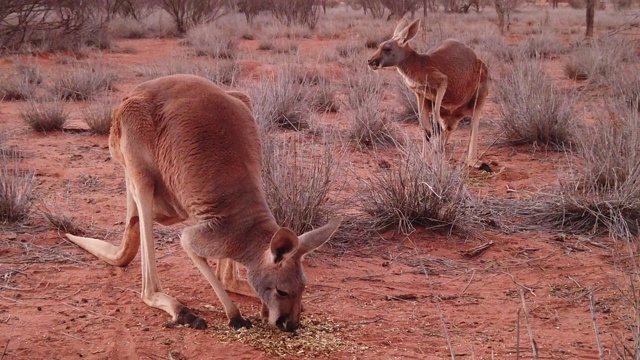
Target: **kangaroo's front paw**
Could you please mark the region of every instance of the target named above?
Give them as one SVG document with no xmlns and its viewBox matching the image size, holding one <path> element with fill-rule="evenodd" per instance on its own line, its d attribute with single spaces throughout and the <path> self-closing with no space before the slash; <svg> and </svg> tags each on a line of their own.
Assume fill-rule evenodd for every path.
<svg viewBox="0 0 640 360">
<path fill-rule="evenodd" d="M 250 329 L 252 326 L 251 322 L 238 315 L 238 316 L 231 319 L 229 323 L 229 327 L 230 325 L 234 330 L 238 330 L 244 327 L 245 328 Z"/>
<path fill-rule="evenodd" d="M 204 319 L 194 314 L 191 310 L 186 307 L 182 307 L 180 311 L 175 323 L 188 326 L 194 329 L 202 330 L 207 328 L 207 325 Z"/>
</svg>

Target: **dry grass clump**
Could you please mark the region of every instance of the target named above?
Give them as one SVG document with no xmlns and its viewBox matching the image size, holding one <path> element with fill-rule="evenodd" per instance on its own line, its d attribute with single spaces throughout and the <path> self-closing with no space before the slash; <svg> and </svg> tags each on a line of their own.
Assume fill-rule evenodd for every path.
<svg viewBox="0 0 640 360">
<path fill-rule="evenodd" d="M 637 109 L 637 111 L 640 111 L 640 78 L 637 74 L 636 76 L 630 76 L 620 77 L 614 84 L 614 98 L 623 100 L 629 108 L 633 109 Z"/>
<path fill-rule="evenodd" d="M 26 124 L 30 126 L 34 131 L 39 132 L 59 131 L 62 130 L 65 123 L 69 116 L 69 114 L 64 108 L 64 104 L 58 100 L 49 98 L 42 98 L 29 101 L 25 108 L 20 112 L 20 116 Z"/>
<path fill-rule="evenodd" d="M 310 156 L 303 146 L 298 147 L 296 141 L 279 142 L 265 134 L 263 142 L 263 181 L 268 204 L 278 224 L 289 228 L 298 234 L 308 231 L 321 223 L 326 213 L 325 207 L 333 176 L 338 164 L 330 148 L 324 147 L 321 156 Z"/>
<path fill-rule="evenodd" d="M 0 100 L 10 101 L 15 100 L 26 100 L 34 97 L 37 85 L 39 85 L 42 81 L 42 76 L 39 67 L 30 65 L 19 64 L 15 66 L 12 72 L 1 77 L 0 78 Z"/>
<path fill-rule="evenodd" d="M 109 98 L 93 102 L 83 111 L 83 119 L 90 129 L 91 133 L 103 135 L 109 134 L 112 123 L 112 113 L 116 103 L 114 99 Z"/>
<path fill-rule="evenodd" d="M 506 73 L 495 87 L 495 91 L 501 117 L 500 122 L 507 142 L 513 144 L 535 144 L 554 147 L 560 149 L 573 142 L 575 134 L 575 117 L 573 107 L 575 99 L 575 94 L 562 92 L 545 74 L 539 61 L 525 61 L 513 65 Z"/>
<path fill-rule="evenodd" d="M 23 220 L 27 217 L 31 208 L 33 201 L 32 191 L 35 184 L 34 172 L 20 169 L 19 165 L 20 157 L 14 152 L 7 154 L 3 151 L 0 155 L 0 223 L 14 222 Z"/>
<path fill-rule="evenodd" d="M 536 36 L 530 36 L 520 45 L 524 54 L 534 59 L 553 58 L 566 52 L 566 49 L 561 45 L 562 43 L 559 38 L 554 34 L 549 32 L 545 32 Z"/>
<path fill-rule="evenodd" d="M 349 137 L 360 150 L 364 150 L 384 146 L 396 145 L 400 142 L 398 138 L 396 129 L 386 116 L 386 114 L 381 107 L 383 83 L 380 77 L 375 74 L 364 72 L 350 76 L 347 80 L 347 104 L 350 114 L 353 118 L 353 122 L 348 131 Z"/>
<path fill-rule="evenodd" d="M 640 123 L 640 114 L 634 109 L 622 107 L 611 113 L 611 118 L 598 121 L 590 128 L 582 130 L 577 139 L 577 160 L 572 164 L 573 176 L 568 179 L 561 179 L 561 190 L 540 204 L 541 209 L 534 215 L 533 220 L 551 224 L 564 231 L 594 234 L 606 232 L 612 237 L 630 239 L 639 234 L 640 204 Z"/>
<path fill-rule="evenodd" d="M 401 106 L 401 111 L 397 114 L 396 119 L 397 121 L 407 123 L 419 123 L 419 112 L 417 100 L 416 96 L 412 90 L 405 84 L 403 80 L 398 80 L 394 87 L 396 91 L 397 96 Z"/>
<path fill-rule="evenodd" d="M 315 84 L 309 87 L 308 90 L 309 105 L 311 109 L 321 113 L 337 112 L 340 107 L 337 96 L 337 89 L 328 78 L 323 77 Z"/>
<path fill-rule="evenodd" d="M 397 229 L 404 234 L 411 234 L 417 225 L 432 228 L 440 228 L 449 232 L 467 232 L 476 222 L 473 214 L 474 200 L 464 185 L 467 170 L 465 166 L 451 166 L 443 152 L 439 150 L 439 146 L 434 143 L 428 145 L 428 156 L 424 157 L 418 145 L 411 144 L 403 148 L 401 158 L 388 169 L 382 169 L 369 180 L 364 181 L 363 188 L 359 195 L 359 201 L 363 210 L 370 216 L 371 228 L 380 232 L 392 229 Z"/>
<path fill-rule="evenodd" d="M 74 217 L 68 216 L 55 196 L 49 201 L 49 205 L 43 200 L 39 201 L 38 207 L 44 218 L 52 227 L 61 232 L 81 235 L 85 233 L 85 229 L 80 225 L 79 225 Z"/>
<path fill-rule="evenodd" d="M 307 84 L 300 83 L 293 69 L 289 67 L 285 67 L 279 71 L 276 78 L 264 78 L 258 84 L 254 85 L 250 88 L 250 96 L 254 105 L 254 114 L 259 125 L 264 129 L 271 129 L 275 128 L 290 129 L 298 131 L 309 127 L 310 118 L 309 113 Z"/>
<path fill-rule="evenodd" d="M 114 84 L 116 79 L 116 75 L 101 65 L 95 64 L 81 64 L 60 73 L 53 77 L 50 90 L 53 95 L 63 100 L 78 101 L 91 100 L 100 92 L 108 90 L 114 90 Z"/>
<path fill-rule="evenodd" d="M 612 42 L 596 41 L 592 41 L 576 49 L 568 58 L 564 65 L 564 71 L 566 76 L 572 79 L 583 80 L 589 80 L 590 84 L 602 86 L 609 86 L 624 70 L 623 63 L 633 61 L 632 56 L 627 49 L 634 46 L 628 43 L 613 41 Z"/>
<path fill-rule="evenodd" d="M 208 56 L 223 59 L 235 59 L 238 54 L 239 37 L 233 33 L 231 28 L 222 29 L 211 24 L 205 24 L 188 29 L 186 36 L 186 43 L 193 47 L 198 56 Z"/>
</svg>

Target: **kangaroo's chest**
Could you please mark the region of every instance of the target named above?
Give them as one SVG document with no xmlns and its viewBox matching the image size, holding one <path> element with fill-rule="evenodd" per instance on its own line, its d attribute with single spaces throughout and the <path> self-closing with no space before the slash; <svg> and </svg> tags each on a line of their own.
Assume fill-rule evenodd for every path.
<svg viewBox="0 0 640 360">
<path fill-rule="evenodd" d="M 399 71 L 402 77 L 405 84 L 415 93 L 422 96 L 426 99 L 434 101 L 436 96 L 436 89 L 429 86 L 428 81 L 420 82 L 415 80 L 407 75 L 401 71 Z"/>
</svg>

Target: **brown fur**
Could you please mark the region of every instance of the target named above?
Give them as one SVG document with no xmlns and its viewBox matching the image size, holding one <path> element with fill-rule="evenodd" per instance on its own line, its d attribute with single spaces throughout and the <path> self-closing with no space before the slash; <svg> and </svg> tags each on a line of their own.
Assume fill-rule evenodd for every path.
<svg viewBox="0 0 640 360">
<path fill-rule="evenodd" d="M 224 91 L 206 79 L 190 75 L 173 75 L 145 82 L 134 88 L 115 111 L 109 143 L 113 158 L 124 166 L 127 186 L 127 229 L 122 243 L 117 247 L 96 239 L 68 236 L 72 241 L 109 263 L 122 266 L 127 265 L 142 245 L 143 286 L 142 297 L 147 304 L 165 310 L 177 321 L 199 328 L 206 326 L 204 322 L 175 300 L 162 292 L 156 270 L 153 246 L 152 221 L 167 225 L 190 219 L 194 224 L 184 230 L 181 237 L 184 249 L 215 290 L 233 327 L 249 327 L 250 323 L 243 319 L 223 288 L 245 294 L 258 294 L 270 323 L 286 330 L 295 330 L 299 324 L 301 299 L 305 284 L 301 261 L 304 254 L 323 244 L 339 226 L 340 218 L 323 227 L 298 237 L 289 230 L 278 227 L 267 204 L 261 184 L 261 148 L 259 131 L 252 114 L 251 100 L 242 93 Z M 248 283 L 237 278 L 236 261 L 247 267 Z M 215 275 L 206 262 L 207 257 L 221 260 Z"/>
<path fill-rule="evenodd" d="M 431 126 L 428 120 L 430 114 L 440 102 L 439 110 L 435 114 L 436 122 L 442 130 L 443 146 L 447 142 L 451 132 L 455 130 L 462 119 L 467 116 L 472 117 L 472 129 L 467 160 L 471 166 L 475 161 L 475 154 L 477 145 L 478 117 L 488 94 L 489 73 L 488 69 L 471 48 L 456 40 L 450 39 L 444 41 L 424 54 L 417 53 L 408 43 L 416 34 L 419 28 L 419 19 L 410 24 L 404 17 L 397 26 L 393 37 L 382 43 L 369 60 L 369 66 L 373 68 L 395 67 L 415 94 L 418 100 L 420 122 L 425 132 L 425 140 L 431 137 Z"/>
</svg>

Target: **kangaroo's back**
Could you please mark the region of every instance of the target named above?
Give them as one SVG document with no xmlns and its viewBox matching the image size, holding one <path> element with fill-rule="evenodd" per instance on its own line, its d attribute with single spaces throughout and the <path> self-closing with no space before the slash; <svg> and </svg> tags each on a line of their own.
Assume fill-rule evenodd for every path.
<svg viewBox="0 0 640 360">
<path fill-rule="evenodd" d="M 260 183 L 261 169 L 261 147 L 259 131 L 247 103 L 248 99 L 229 94 L 208 80 L 193 75 L 174 75 L 145 82 L 134 88 L 115 111 L 110 146 L 113 157 L 126 167 L 121 155 L 123 146 L 135 146 L 147 162 L 148 170 L 157 174 L 156 188 L 165 193 L 163 197 L 174 197 L 173 207 L 180 207 L 187 213 L 180 217 L 191 217 L 224 215 L 228 212 L 237 210 L 228 208 L 230 203 L 229 199 L 234 199 L 233 204 L 243 204 L 242 200 L 251 197 L 259 201 L 263 199 Z"/>
</svg>

